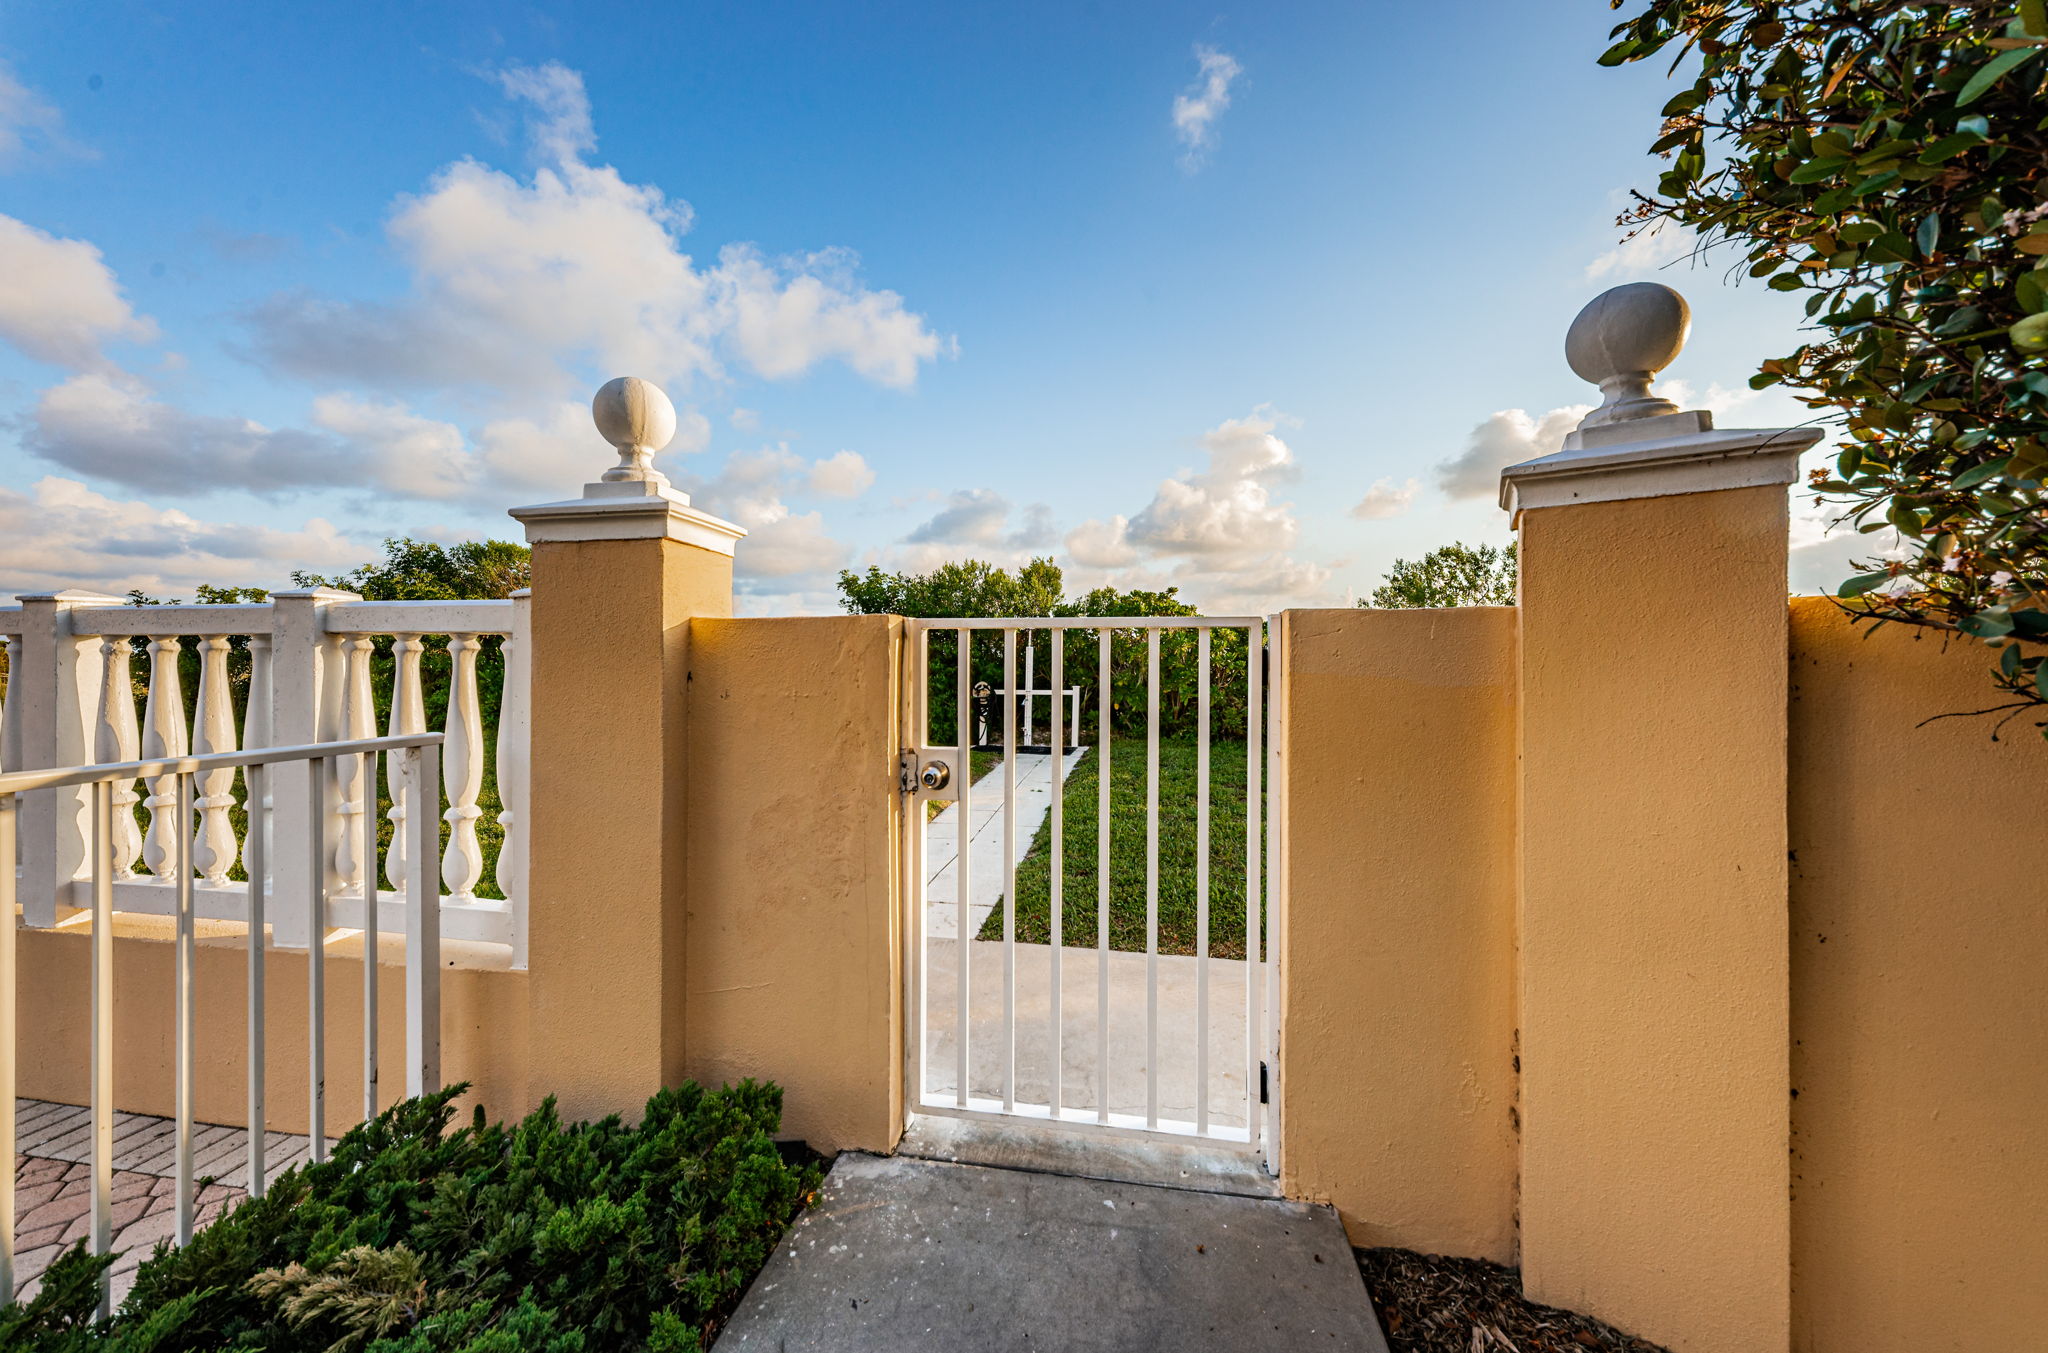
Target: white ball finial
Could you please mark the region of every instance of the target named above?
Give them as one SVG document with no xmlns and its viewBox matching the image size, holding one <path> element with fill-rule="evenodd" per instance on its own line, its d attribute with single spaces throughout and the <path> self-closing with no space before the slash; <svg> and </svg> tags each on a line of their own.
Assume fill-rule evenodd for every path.
<svg viewBox="0 0 2048 1353">
<path fill-rule="evenodd" d="M 600 433 L 620 454 L 620 462 L 602 475 L 604 482 L 647 482 L 666 486 L 667 478 L 651 466 L 651 457 L 671 441 L 677 426 L 675 410 L 667 395 L 655 384 L 637 377 L 619 377 L 604 383 L 592 400 L 593 419 Z"/>
<path fill-rule="evenodd" d="M 1566 357 L 1574 373 L 1603 390 L 1604 402 L 1579 424 L 1584 428 L 1678 412 L 1674 404 L 1650 394 L 1651 378 L 1678 357 L 1689 333 L 1690 309 L 1680 292 L 1654 282 L 1637 282 L 1610 288 L 1588 303 L 1571 325 L 1566 338 Z"/>
</svg>

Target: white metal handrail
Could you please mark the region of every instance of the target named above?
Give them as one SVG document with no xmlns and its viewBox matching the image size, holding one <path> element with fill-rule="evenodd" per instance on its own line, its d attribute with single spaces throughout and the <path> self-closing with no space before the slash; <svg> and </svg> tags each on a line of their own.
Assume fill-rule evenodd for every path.
<svg viewBox="0 0 2048 1353">
<path fill-rule="evenodd" d="M 272 827 L 262 809 L 266 767 L 286 762 L 309 762 L 307 823 L 320 823 L 332 768 L 348 760 L 372 784 L 378 755 L 398 754 L 400 781 L 417 791 L 437 783 L 441 733 L 415 734 L 93 765 L 0 773 L 0 1159 L 8 1163 L 0 1175 L 0 1303 L 14 1297 L 17 1050 L 17 879 L 13 864 L 21 795 L 88 785 L 92 791 L 90 842 L 90 1047 L 91 1179 L 89 1245 L 96 1256 L 110 1250 L 113 1155 L 113 910 L 115 783 L 143 778 L 173 781 L 177 831 L 170 833 L 175 889 L 175 1225 L 178 1244 L 190 1240 L 194 1227 L 193 1108 L 195 1087 L 196 943 L 192 822 L 195 815 L 194 781 L 206 774 L 244 770 L 251 809 L 244 862 L 247 875 L 249 1189 L 254 1197 L 264 1193 L 266 1112 L 264 1013 L 266 869 Z M 406 939 L 406 1085 L 409 1096 L 436 1090 L 440 1083 L 439 908 L 428 885 L 438 839 L 438 820 L 422 812 L 405 823 L 412 833 Z M 325 945 L 328 893 L 324 871 L 315 867 L 308 903 L 308 1074 L 310 1159 L 325 1159 Z M 363 913 L 364 1117 L 378 1112 L 378 911 L 375 871 L 366 875 Z M 377 817 L 361 817 L 365 858 L 376 857 Z M 316 833 L 304 844 L 316 865 L 323 859 L 324 841 Z M 102 1275 L 101 1313 L 111 1310 L 111 1281 Z"/>
</svg>

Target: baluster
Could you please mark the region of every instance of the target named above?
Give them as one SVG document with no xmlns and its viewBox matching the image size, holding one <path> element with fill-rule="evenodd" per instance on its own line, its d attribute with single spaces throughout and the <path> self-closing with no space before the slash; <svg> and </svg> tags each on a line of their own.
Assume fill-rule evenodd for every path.
<svg viewBox="0 0 2048 1353">
<path fill-rule="evenodd" d="M 272 639 L 268 634 L 248 636 L 248 650 L 250 659 L 248 691 L 243 733 L 243 747 L 252 749 L 272 745 Z M 258 774 L 263 792 L 260 804 L 252 800 L 247 805 L 250 831 L 256 828 L 258 811 L 267 814 L 272 806 L 270 778 Z M 245 771 L 243 778 L 246 787 L 250 779 Z"/>
<path fill-rule="evenodd" d="M 132 686 L 130 640 L 125 636 L 109 636 L 102 640 L 103 672 L 101 708 L 96 732 L 95 761 L 103 765 L 138 759 L 140 737 Z M 142 849 L 142 838 L 134 809 L 140 798 L 132 779 L 113 784 L 111 833 L 114 878 L 126 880 L 134 877 L 134 864 Z"/>
<path fill-rule="evenodd" d="M 500 890 L 514 914 L 514 966 L 524 967 L 524 906 L 526 894 L 526 859 L 528 756 L 530 737 L 529 643 L 526 634 L 528 600 L 523 592 L 514 596 L 514 627 L 502 643 L 503 680 L 496 744 L 496 784 L 503 809 L 497 818 L 503 833 L 494 872 Z"/>
<path fill-rule="evenodd" d="M 209 884 L 225 886 L 238 854 L 232 819 L 234 770 L 226 767 L 197 776 L 199 825 L 193 840 L 193 862 L 198 873 Z M 201 665 L 192 739 L 195 754 L 230 753 L 238 750 L 228 669 L 229 641 L 225 636 L 204 636 L 198 643 Z"/>
<path fill-rule="evenodd" d="M 400 634 L 393 637 L 394 675 L 387 734 L 393 737 L 425 732 L 421 663 L 424 646 L 417 634 Z M 385 757 L 385 774 L 391 806 L 386 815 L 393 827 L 385 858 L 385 877 L 393 890 L 405 894 L 409 878 L 406 824 L 409 791 L 402 758 L 394 755 Z"/>
<path fill-rule="evenodd" d="M 481 788 L 483 747 L 477 681 L 477 655 L 481 645 L 476 634 L 452 634 L 447 645 L 451 658 L 451 682 L 444 733 L 445 790 L 450 805 L 443 817 L 451 828 L 442 863 L 443 882 L 451 902 L 474 902 L 474 888 L 482 874 L 482 856 L 475 825 L 482 813 L 476 802 Z"/>
<path fill-rule="evenodd" d="M 361 886 L 374 862 L 360 859 L 360 818 L 366 812 L 374 812 L 374 802 L 364 802 L 374 796 L 375 786 L 364 774 L 360 756 L 334 757 L 341 826 L 335 852 L 337 883 L 344 890 Z M 375 641 L 367 635 L 343 640 L 344 668 L 339 736 L 342 741 L 374 737 L 375 725 L 369 661 Z"/>
<path fill-rule="evenodd" d="M 156 636 L 149 641 L 150 675 L 144 718 L 142 757 L 151 760 L 186 756 L 189 750 L 179 667 L 181 640 L 176 636 Z M 190 827 L 177 821 L 177 776 L 164 774 L 149 781 L 150 796 L 144 801 L 151 817 L 143 848 L 144 863 L 155 877 L 168 882 L 179 851 L 179 839 Z"/>
</svg>

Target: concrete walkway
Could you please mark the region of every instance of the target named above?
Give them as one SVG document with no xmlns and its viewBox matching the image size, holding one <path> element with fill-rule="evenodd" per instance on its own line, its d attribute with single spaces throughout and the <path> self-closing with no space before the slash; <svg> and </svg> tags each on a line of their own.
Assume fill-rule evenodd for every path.
<svg viewBox="0 0 2048 1353">
<path fill-rule="evenodd" d="M 1198 959 L 1171 955 L 1158 958 L 1159 1107 L 1162 1118 L 1193 1121 L 1197 1096 Z M 1109 1091 L 1111 1112 L 1143 1114 L 1147 1103 L 1147 955 L 1112 950 L 1108 956 Z M 1243 1127 L 1247 1077 L 1244 960 L 1210 959 L 1208 1104 L 1216 1126 Z M 1090 1110 L 1098 1106 L 1098 950 L 1062 947 L 1061 1040 L 1063 1104 Z M 1015 944 L 1016 984 L 1015 1082 L 1018 1099 L 1035 1105 L 1048 1102 L 1051 1070 L 1050 974 L 1054 951 L 1049 945 Z M 1003 944 L 970 940 L 970 1094 L 999 1100 L 1003 1093 Z M 926 1101 L 952 1103 L 956 1081 L 958 940 L 932 940 L 926 943 L 927 1014 L 923 1096 Z"/>
<path fill-rule="evenodd" d="M 755 1282 L 716 1346 L 718 1352 L 819 1353 L 1100 1350 L 1104 1353 L 1257 1353 L 1322 1349 L 1387 1353 L 1342 1227 L 1330 1210 L 1299 1203 L 1073 1178 L 1033 1172 L 848 1153 L 839 1156 L 814 1206 L 797 1222 Z"/>
<path fill-rule="evenodd" d="M 970 913 L 976 931 L 1000 902 L 1007 884 L 1002 837 L 1004 767 L 1000 762 L 972 786 L 969 798 Z M 949 804 L 926 825 L 926 934 L 928 938 L 956 937 L 958 933 L 958 876 L 959 803 Z M 1050 811 L 1053 757 L 1047 753 L 1018 755 L 1015 818 L 1018 862 L 1022 862 L 1038 829 Z M 1067 752 L 1062 758 L 1062 784 L 1089 749 L 1083 747 Z"/>
</svg>

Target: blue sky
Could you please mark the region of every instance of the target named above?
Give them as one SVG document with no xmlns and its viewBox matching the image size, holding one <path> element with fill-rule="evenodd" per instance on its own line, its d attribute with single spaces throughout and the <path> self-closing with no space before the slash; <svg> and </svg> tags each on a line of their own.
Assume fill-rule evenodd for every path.
<svg viewBox="0 0 2048 1353">
<path fill-rule="evenodd" d="M 1465 5 L 1290 3 L 1231 11 L 1172 4 L 623 6 L 428 4 L 279 7 L 254 24 L 228 6 L 13 4 L 0 27 L 0 593 L 76 584 L 184 596 L 196 582 L 278 584 L 295 566 L 331 571 L 373 556 L 384 534 L 517 537 L 505 507 L 573 495 L 610 460 L 587 420 L 589 392 L 615 373 L 660 380 L 682 411 L 683 431 L 658 463 L 704 507 L 750 527 L 738 561 L 748 611 L 830 610 L 837 568 L 1054 554 L 1079 582 L 1178 587 L 1210 610 L 1341 603 L 1369 591 L 1393 560 L 1448 541 L 1509 538 L 1490 486 L 1499 465 L 1550 449 L 1593 393 L 1564 367 L 1561 334 L 1578 307 L 1608 284 L 1651 277 L 1680 287 L 1694 304 L 1694 341 L 1667 377 L 1730 425 L 1799 421 L 1804 410 L 1745 388 L 1756 363 L 1794 342 L 1796 302 L 1679 261 L 1675 238 L 1620 249 L 1613 218 L 1627 188 L 1650 185 L 1662 70 L 1596 67 L 1613 15 L 1603 3 Z M 1821 583 L 1845 552 L 1802 519 L 1793 581 Z"/>
</svg>

